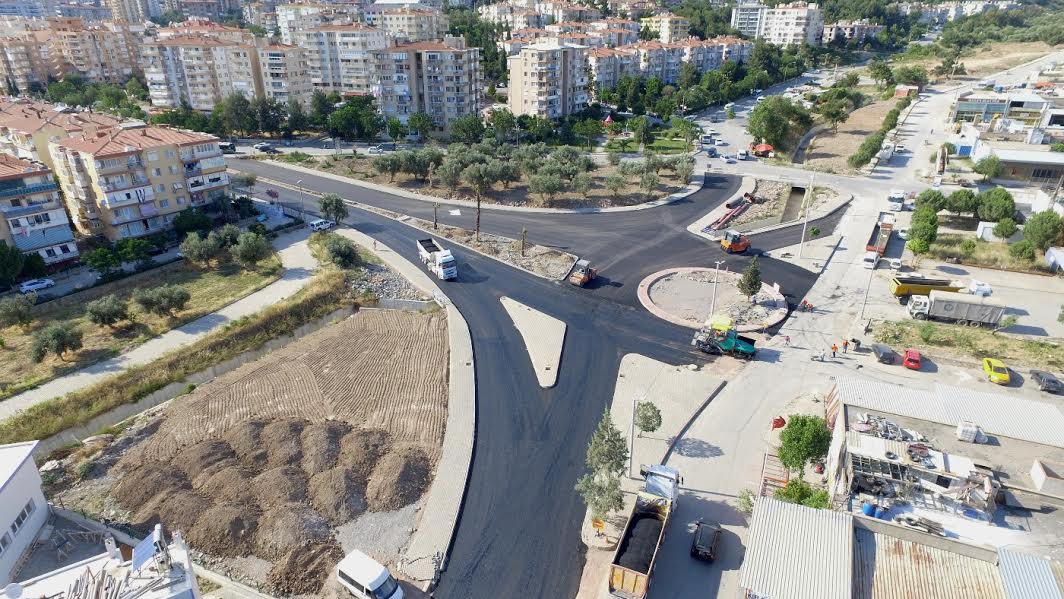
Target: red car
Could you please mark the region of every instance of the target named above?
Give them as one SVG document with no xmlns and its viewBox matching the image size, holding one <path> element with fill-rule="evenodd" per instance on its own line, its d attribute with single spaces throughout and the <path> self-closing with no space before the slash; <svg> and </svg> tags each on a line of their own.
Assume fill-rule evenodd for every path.
<svg viewBox="0 0 1064 599">
<path fill-rule="evenodd" d="M 913 349 L 904 349 L 903 356 L 902 365 L 906 368 L 914 370 L 920 370 L 921 364 L 921 357 L 920 353 Z"/>
</svg>

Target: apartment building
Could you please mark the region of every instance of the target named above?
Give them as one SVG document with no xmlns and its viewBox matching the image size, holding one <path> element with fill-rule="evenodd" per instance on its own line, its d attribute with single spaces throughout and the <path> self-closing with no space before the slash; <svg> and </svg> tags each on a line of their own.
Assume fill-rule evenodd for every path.
<svg viewBox="0 0 1064 599">
<path fill-rule="evenodd" d="M 783 46 L 807 43 L 811 45 L 820 45 L 824 28 L 823 13 L 817 4 L 811 4 L 804 2 L 794 2 L 765 9 L 760 37 L 764 38 L 767 42 Z"/>
<path fill-rule="evenodd" d="M 112 19 L 129 23 L 145 23 L 153 15 L 149 6 L 148 0 L 103 0 L 103 4 L 111 10 Z"/>
<path fill-rule="evenodd" d="M 441 40 L 446 34 L 449 26 L 448 18 L 440 11 L 436 9 L 401 7 L 396 7 L 366 13 L 366 22 L 390 34 L 399 42 L 415 42 Z"/>
<path fill-rule="evenodd" d="M 582 110 L 588 103 L 585 53 L 587 49 L 581 46 L 566 46 L 548 43 L 539 43 L 522 48 L 519 53 L 508 58 L 509 85 L 508 90 L 508 106 L 515 115 L 527 114 L 548 118 L 559 118 Z"/>
<path fill-rule="evenodd" d="M 446 131 L 453 120 L 466 115 L 479 113 L 482 82 L 478 48 L 467 48 L 463 36 L 445 36 L 443 41 L 421 42 L 397 46 L 374 52 L 374 84 L 371 90 L 385 118 L 395 117 L 404 123 L 414 112 L 425 112 L 432 118 L 437 130 Z"/>
<path fill-rule="evenodd" d="M 41 0 L 0 0 L 0 16 L 22 17 L 23 18 L 38 19 L 43 18 L 49 15 L 47 8 Z"/>
<path fill-rule="evenodd" d="M 615 18 L 598 19 L 586 24 L 589 30 L 593 31 L 598 30 L 621 29 L 630 31 L 638 35 L 641 30 L 640 23 L 631 19 Z"/>
<path fill-rule="evenodd" d="M 322 3 L 307 3 L 303 4 L 281 4 L 276 6 L 276 17 L 277 27 L 280 31 L 281 42 L 288 45 L 298 45 L 306 47 L 307 40 L 305 33 L 310 30 L 329 24 L 352 24 L 357 13 L 350 14 L 342 8 L 335 5 Z"/>
<path fill-rule="evenodd" d="M 532 28 L 543 28 L 552 20 L 550 15 L 535 10 L 530 6 L 524 3 L 512 2 L 500 2 L 500 3 L 484 5 L 478 8 L 481 18 L 495 24 L 504 26 L 511 31 Z"/>
<path fill-rule="evenodd" d="M 68 212 L 73 217 L 76 230 L 86 234 L 102 234 L 112 241 L 170 230 L 174 216 L 190 207 L 201 207 L 225 196 L 229 185 L 226 163 L 215 137 L 206 134 L 162 127 L 156 127 L 134 122 L 99 131 L 90 136 L 66 138 L 52 143 L 50 148 Z"/>
<path fill-rule="evenodd" d="M 53 65 L 52 74 L 57 78 L 70 74 L 76 74 L 89 81 L 123 83 L 139 71 L 139 58 L 138 45 L 143 37 L 144 26 L 120 22 L 105 22 L 87 26 L 81 18 L 48 18 L 50 53 Z"/>
<path fill-rule="evenodd" d="M 262 1 L 244 2 L 242 6 L 242 14 L 244 19 L 248 24 L 262 27 L 268 31 L 273 31 L 278 27 L 276 11 L 276 3 L 271 0 Z"/>
<path fill-rule="evenodd" d="M 86 22 L 96 22 L 113 20 L 111 8 L 105 6 L 90 4 L 83 4 L 72 2 L 56 4 L 56 15 L 62 17 L 74 17 L 83 19 Z"/>
<path fill-rule="evenodd" d="M 70 136 L 93 135 L 99 130 L 116 126 L 121 120 L 109 115 L 85 110 L 80 110 L 22 98 L 13 99 L 0 99 L 0 150 L 22 159 L 39 162 L 54 170 L 48 143 Z"/>
<path fill-rule="evenodd" d="M 335 91 L 343 95 L 357 95 L 370 93 L 374 71 L 374 53 L 392 45 L 392 35 L 364 24 L 332 24 L 305 31 L 306 43 L 301 45 L 309 50 L 309 71 L 313 87 L 327 93 Z"/>
<path fill-rule="evenodd" d="M 641 26 L 656 34 L 659 42 L 666 43 L 670 43 L 689 38 L 690 36 L 690 21 L 685 18 L 674 15 L 670 13 L 663 13 L 648 17 L 645 17 L 640 20 Z"/>
<path fill-rule="evenodd" d="M 591 78 L 590 86 L 593 96 L 597 98 L 604 90 L 610 90 L 616 87 L 620 78 L 626 75 L 638 76 L 639 72 L 635 53 L 618 49 L 606 48 L 598 48 L 587 51 L 587 59 Z"/>
<path fill-rule="evenodd" d="M 0 228 L 0 239 L 10 246 L 16 247 L 24 254 L 39 254 L 48 265 L 76 259 L 79 253 L 68 218 L 61 201 L 57 185 L 53 180 L 52 171 L 44 164 L 19 158 L 6 153 L 0 153 L 0 208 L 4 221 Z"/>
<path fill-rule="evenodd" d="M 238 93 L 250 99 L 262 94 L 262 77 L 259 65 L 257 50 L 254 46 L 203 36 L 177 36 L 164 39 L 155 39 L 144 44 L 142 48 L 142 64 L 152 105 L 164 108 L 177 108 L 185 101 L 195 110 L 209 111 L 230 94 Z"/>
<path fill-rule="evenodd" d="M 864 43 L 886 28 L 881 25 L 872 23 L 867 19 L 853 21 L 839 21 L 831 24 L 825 25 L 822 37 L 822 43 L 826 45 L 837 42 L 847 42 Z"/>
<path fill-rule="evenodd" d="M 309 70 L 309 62 L 306 50 L 300 47 L 271 43 L 257 49 L 259 69 L 262 77 L 262 93 L 285 105 L 293 100 L 305 105 L 309 103 L 313 90 Z"/>
<path fill-rule="evenodd" d="M 220 22 L 232 15 L 240 13 L 241 8 L 238 0 L 177 0 L 177 3 L 179 12 L 189 18 L 196 18 L 207 19 Z"/>
<path fill-rule="evenodd" d="M 763 22 L 766 6 L 759 3 L 751 3 L 747 4 L 738 4 L 732 7 L 730 24 L 732 28 L 737 30 L 746 37 L 753 38 L 761 36 Z"/>
<path fill-rule="evenodd" d="M 733 37 L 720 37 L 708 40 L 691 38 L 678 42 L 667 44 L 652 40 L 618 47 L 613 49 L 595 49 L 588 51 L 587 58 L 592 78 L 592 86 L 596 93 L 615 87 L 621 76 L 628 75 L 644 78 L 656 77 L 666 84 L 675 84 L 678 80 L 680 71 L 685 63 L 692 64 L 700 72 L 718 69 L 726 61 L 742 62 L 748 60 L 753 47 L 753 42 Z"/>
<path fill-rule="evenodd" d="M 551 22 L 564 22 L 568 21 L 589 22 L 601 18 L 602 14 L 599 9 L 560 0 L 538 0 L 531 7 L 534 11 L 547 16 Z"/>
<path fill-rule="evenodd" d="M 51 74 L 49 35 L 47 31 L 26 31 L 0 37 L 0 82 L 3 92 L 9 94 L 18 94 L 25 93 L 35 87 L 44 85 Z"/>
<path fill-rule="evenodd" d="M 155 37 L 159 39 L 168 39 L 177 37 L 200 36 L 247 45 L 255 45 L 256 37 L 249 30 L 218 23 L 200 18 L 190 18 L 182 22 L 174 23 L 167 27 L 158 29 Z"/>
</svg>

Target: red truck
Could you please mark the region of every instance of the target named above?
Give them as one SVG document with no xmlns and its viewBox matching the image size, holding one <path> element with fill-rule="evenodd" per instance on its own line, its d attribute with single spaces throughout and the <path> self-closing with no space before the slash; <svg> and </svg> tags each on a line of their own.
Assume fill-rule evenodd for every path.
<svg viewBox="0 0 1064 599">
<path fill-rule="evenodd" d="M 874 252 L 881 258 L 884 254 L 891 237 L 895 220 L 895 214 L 892 212 L 880 212 L 879 216 L 868 241 L 866 248 L 866 252 Z"/>
</svg>

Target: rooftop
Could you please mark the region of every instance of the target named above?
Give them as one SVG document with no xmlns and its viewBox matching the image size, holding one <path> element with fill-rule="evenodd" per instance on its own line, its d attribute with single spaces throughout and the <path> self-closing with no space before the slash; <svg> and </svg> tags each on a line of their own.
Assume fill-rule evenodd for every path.
<svg viewBox="0 0 1064 599">
<path fill-rule="evenodd" d="M 0 153 L 0 179 L 21 178 L 28 176 L 47 173 L 50 170 L 45 166 L 39 163 L 19 158 L 6 153 Z"/>
<path fill-rule="evenodd" d="M 69 138 L 56 143 L 60 146 L 89 154 L 96 158 L 129 154 L 148 148 L 170 145 L 185 145 L 215 141 L 215 137 L 207 134 L 163 127 L 149 126 L 140 124 L 126 127 L 119 127 L 98 131 L 95 136 L 87 137 Z"/>
<path fill-rule="evenodd" d="M 31 100 L 6 98 L 0 101 L 0 127 L 26 134 L 32 134 L 48 126 L 58 127 L 72 134 L 82 132 L 87 127 L 115 126 L 121 120 L 109 115 L 88 110 L 75 110 L 69 107 Z"/>
<path fill-rule="evenodd" d="M 38 442 L 36 441 L 28 441 L 28 442 L 0 445 L 0 492 L 2 490 L 26 460 L 30 458 Z"/>
</svg>

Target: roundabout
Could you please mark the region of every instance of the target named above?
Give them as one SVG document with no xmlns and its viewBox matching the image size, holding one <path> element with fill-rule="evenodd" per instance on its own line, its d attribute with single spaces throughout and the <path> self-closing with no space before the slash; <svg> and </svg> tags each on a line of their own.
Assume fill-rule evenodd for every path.
<svg viewBox="0 0 1064 599">
<path fill-rule="evenodd" d="M 726 316 L 732 320 L 737 331 L 746 332 L 761 330 L 772 326 L 787 318 L 787 304 L 782 294 L 773 287 L 763 283 L 759 292 L 749 299 L 737 287 L 742 274 L 729 271 L 718 271 L 710 268 L 684 267 L 667 269 L 653 273 L 642 280 L 638 288 L 638 297 L 641 304 L 652 314 L 671 323 L 697 330 L 712 316 Z"/>
</svg>

